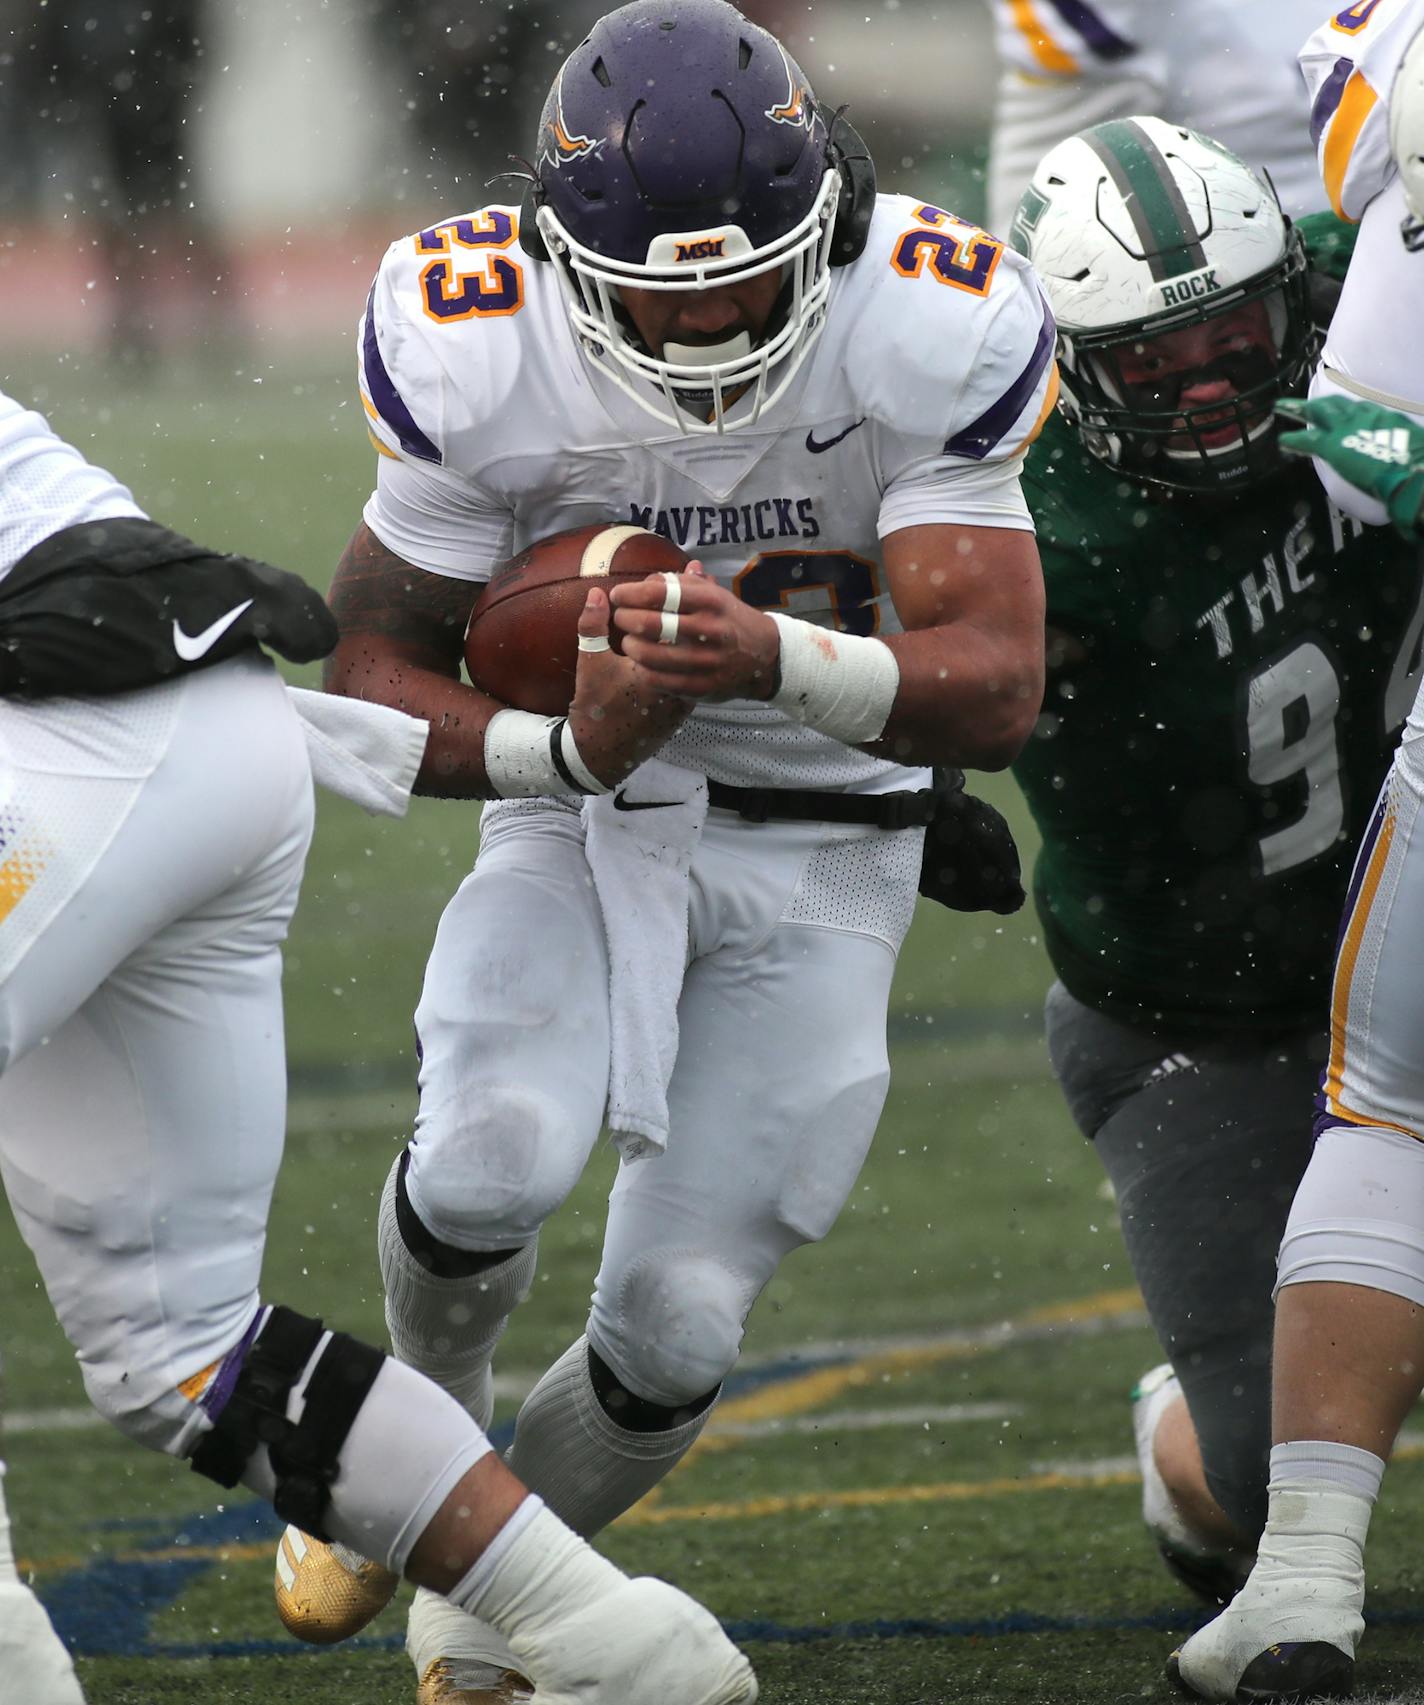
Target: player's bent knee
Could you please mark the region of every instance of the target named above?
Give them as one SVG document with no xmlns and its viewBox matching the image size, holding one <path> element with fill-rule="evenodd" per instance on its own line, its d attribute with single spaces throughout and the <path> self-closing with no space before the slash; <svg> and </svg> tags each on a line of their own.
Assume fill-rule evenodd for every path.
<svg viewBox="0 0 1424 1705">
<path fill-rule="evenodd" d="M 746 1279 L 713 1257 L 695 1252 L 651 1251 L 625 1276 L 611 1322 L 596 1300 L 592 1336 L 596 1336 L 600 1352 L 632 1391 L 648 1400 L 675 1408 L 694 1403 L 720 1383 L 737 1360 L 745 1318 L 756 1292 Z"/>
<path fill-rule="evenodd" d="M 447 1113 L 431 1127 L 422 1127 L 405 1183 L 410 1201 L 423 1224 L 439 1239 L 458 1247 L 513 1247 L 527 1241 L 566 1199 L 580 1175 L 597 1132 L 596 1124 L 584 1133 L 568 1107 L 554 1096 L 529 1086 L 501 1083 L 481 1085 L 454 1115 Z"/>
<path fill-rule="evenodd" d="M 332 1484 L 339 1472 L 342 1446 L 385 1361 L 383 1353 L 342 1333 L 327 1333 L 321 1322 L 274 1306 L 240 1363 L 226 1401 L 189 1455 L 193 1469 L 229 1489 L 247 1476 L 255 1453 L 264 1448 L 275 1484 L 270 1498 L 279 1517 L 318 1537 L 326 1539 L 325 1520 Z"/>
</svg>

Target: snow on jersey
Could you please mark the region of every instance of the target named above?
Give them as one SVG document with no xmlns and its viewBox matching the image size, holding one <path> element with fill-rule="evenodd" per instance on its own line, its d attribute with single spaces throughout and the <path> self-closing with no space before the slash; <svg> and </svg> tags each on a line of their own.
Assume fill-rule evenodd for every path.
<svg viewBox="0 0 1424 1705">
<path fill-rule="evenodd" d="M 1300 52 L 1300 65 L 1311 99 L 1311 133 L 1316 145 L 1320 175 L 1333 208 L 1341 217 L 1356 221 L 1396 174 L 1389 147 L 1389 97 L 1399 64 L 1413 37 L 1424 24 L 1424 0 L 1360 0 L 1334 14 L 1311 35 Z"/>
<path fill-rule="evenodd" d="M 1031 529 L 1017 478 L 1024 452 L 1056 396 L 1053 319 L 1025 260 L 944 210 L 903 197 L 880 196 L 861 259 L 835 272 L 825 330 L 786 394 L 763 415 L 722 435 L 683 435 L 658 423 L 581 359 L 551 269 L 518 248 L 516 209 L 495 206 L 393 243 L 376 277 L 358 335 L 362 398 L 379 456 L 377 486 L 364 511 L 368 527 L 396 555 L 431 572 L 482 582 L 504 558 L 545 535 L 599 521 L 643 525 L 674 540 L 745 601 L 864 636 L 901 631 L 879 564 L 879 539 L 906 526 L 947 523 Z M 769 706 L 747 702 L 699 707 L 661 754 L 727 783 L 882 790 L 916 784 L 917 775 L 804 728 Z"/>
<path fill-rule="evenodd" d="M 1003 231 L 1042 154 L 1065 137 L 1096 123 L 1145 111 L 1190 126 L 1220 141 L 1255 168 L 1268 171 L 1288 214 L 1295 216 L 1324 206 L 1307 132 L 1308 106 L 1295 61 L 1301 43 L 1320 20 L 1323 0 L 1194 0 L 1188 5 L 1159 0 L 991 0 L 1001 72 L 990 173 L 990 226 Z"/>
<path fill-rule="evenodd" d="M 0 391 L 0 579 L 4 578 L 21 558 L 42 541 L 71 526 L 98 519 L 144 516 L 128 489 L 103 470 L 90 465 L 78 451 L 57 436 L 42 417 Z"/>
</svg>

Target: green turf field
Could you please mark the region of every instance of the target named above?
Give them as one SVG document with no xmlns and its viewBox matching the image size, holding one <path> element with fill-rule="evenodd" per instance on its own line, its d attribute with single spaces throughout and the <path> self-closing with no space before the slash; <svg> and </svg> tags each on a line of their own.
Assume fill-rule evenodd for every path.
<svg viewBox="0 0 1424 1705">
<path fill-rule="evenodd" d="M 1125 1392 L 1155 1357 L 1092 1154 L 1072 1130 L 1047 1072 L 1036 1017 L 1048 974 L 1031 919 L 964 918 L 924 908 L 900 964 L 893 1013 L 895 1081 L 875 1151 L 851 1203 L 826 1244 L 791 1258 L 753 1315 L 744 1364 L 697 1453 L 603 1541 L 622 1565 L 666 1575 L 702 1597 L 749 1647 L 769 1705 L 940 1705 L 940 1701 L 1117 1703 L 1167 1699 L 1161 1660 L 1195 1613 L 1156 1562 L 1140 1526 Z M 80 1381 L 8 1218 L 0 1228 L 10 1501 L 20 1550 L 100 1705 L 253 1700 L 269 1705 L 380 1705 L 414 1698 L 398 1602 L 357 1643 L 317 1656 L 287 1640 L 269 1604 L 275 1517 L 244 1493 L 222 1500 L 208 1482 L 84 1423 Z M 376 1195 L 414 1105 L 409 1016 L 433 922 L 476 844 L 475 810 L 422 802 L 398 825 L 325 802 L 288 961 L 292 1131 L 268 1248 L 267 1293 L 374 1338 L 382 1333 L 373 1244 Z M 126 392 L 99 366 L 0 360 L 2 387 L 42 402 L 64 434 L 122 474 L 159 517 L 206 540 L 265 555 L 323 581 L 360 511 L 372 462 L 340 349 L 326 359 L 278 357 L 239 375 L 185 369 Z M 1419 1698 L 1421 1468 L 1407 1456 L 1390 1473 L 1371 1540 L 1372 1614 L 1361 1684 L 1381 1701 Z M 611 1158 L 605 1153 L 544 1238 L 542 1276 L 499 1361 L 506 1423 L 522 1386 L 579 1331 L 596 1258 Z M 1009 783 L 987 789 L 1022 823 Z"/>
</svg>

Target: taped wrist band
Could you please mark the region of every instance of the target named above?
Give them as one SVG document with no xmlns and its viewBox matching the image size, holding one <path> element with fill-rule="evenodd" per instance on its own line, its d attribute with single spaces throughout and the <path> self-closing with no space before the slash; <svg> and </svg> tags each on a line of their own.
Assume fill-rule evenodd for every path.
<svg viewBox="0 0 1424 1705">
<path fill-rule="evenodd" d="M 496 797 L 507 798 L 575 795 L 583 791 L 573 778 L 564 774 L 554 760 L 551 743 L 556 741 L 566 719 L 544 716 L 511 708 L 499 710 L 487 724 L 484 743 L 485 772 Z"/>
<path fill-rule="evenodd" d="M 613 791 L 612 786 L 604 783 L 590 770 L 580 754 L 569 722 L 564 718 L 555 743 L 551 741 L 551 750 L 556 748 L 561 769 L 573 782 L 577 789 L 585 794 L 600 795 Z"/>
<path fill-rule="evenodd" d="M 795 720 L 851 746 L 874 741 L 884 732 L 899 688 L 899 669 L 893 653 L 880 640 L 838 633 L 786 615 L 771 614 L 779 630 L 778 684 L 769 701 Z"/>
</svg>

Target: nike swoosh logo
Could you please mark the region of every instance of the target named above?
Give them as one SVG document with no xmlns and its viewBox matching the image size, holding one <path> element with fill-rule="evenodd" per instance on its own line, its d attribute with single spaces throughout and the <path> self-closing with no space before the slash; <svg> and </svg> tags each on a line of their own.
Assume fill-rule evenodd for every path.
<svg viewBox="0 0 1424 1705">
<path fill-rule="evenodd" d="M 851 433 L 865 423 L 866 416 L 861 418 L 833 437 L 823 441 L 816 441 L 813 436 L 813 430 L 808 430 L 805 442 L 806 451 L 814 454 L 825 452 L 839 443 Z"/>
<path fill-rule="evenodd" d="M 622 791 L 614 794 L 613 803 L 615 809 L 621 811 L 637 811 L 653 809 L 665 809 L 684 803 L 683 801 L 630 801 Z"/>
<path fill-rule="evenodd" d="M 184 631 L 176 618 L 173 623 L 173 647 L 179 658 L 189 662 L 196 661 L 205 655 L 221 637 L 243 614 L 253 604 L 253 599 L 249 598 L 223 615 L 199 633 L 191 636 Z"/>
</svg>

